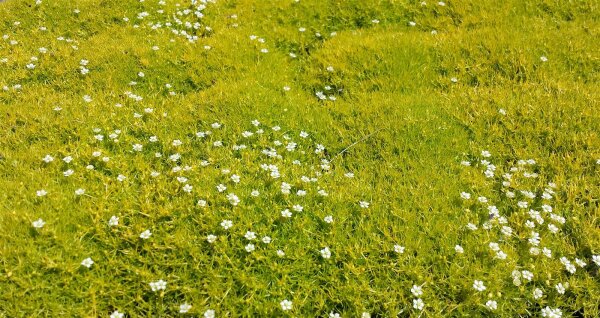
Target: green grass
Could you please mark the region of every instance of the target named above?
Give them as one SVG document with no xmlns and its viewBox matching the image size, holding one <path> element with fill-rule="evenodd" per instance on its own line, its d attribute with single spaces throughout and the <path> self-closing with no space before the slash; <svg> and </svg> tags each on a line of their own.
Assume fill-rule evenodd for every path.
<svg viewBox="0 0 600 318">
<path fill-rule="evenodd" d="M 0 4 L 0 60 L 0 104 L 0 317 L 107 317 L 116 310 L 130 317 L 203 316 L 210 308 L 219 317 L 327 317 L 331 312 L 354 318 L 368 311 L 372 317 L 541 317 L 543 308 L 560 308 L 564 317 L 600 317 L 600 271 L 592 256 L 600 254 L 600 104 L 599 9 L 597 1 L 447 1 L 443 7 L 435 2 L 333 0 L 219 1 L 207 4 L 203 19 L 179 15 L 183 21 L 200 22 L 195 44 L 165 27 L 181 9 L 192 8 L 185 0 L 158 5 L 158 1 L 42 1 L 9 0 Z M 531 230 L 523 224 L 532 218 L 516 202 L 526 200 L 535 211 L 548 203 L 566 222 L 561 224 L 542 211 L 544 223 Z M 497 217 L 485 231 L 489 205 L 496 205 L 514 232 L 503 236 Z M 530 231 L 541 233 L 540 247 L 552 249 L 552 257 L 530 255 Z M 423 310 L 413 309 L 412 285 L 423 285 Z M 515 287 L 512 271 L 532 271 L 534 278 Z M 257 232 L 254 252 L 245 251 L 247 230 Z M 276 164 L 282 177 L 274 180 L 259 165 Z M 485 178 L 482 158 L 497 166 L 494 178 Z M 286 220 L 279 212 L 298 204 L 305 208 Z M 498 242 L 507 259 L 497 259 L 488 243 Z M 167 289 L 153 293 L 149 283 L 163 279 Z M 556 183 L 552 200 L 541 199 L 550 182 Z M 566 257 L 578 269 L 571 275 L 559 258 Z M 242 200 L 233 207 L 224 196 L 232 191 Z M 261 152 L 274 146 L 282 159 L 270 158 Z M 482 280 L 488 289 L 479 293 L 472 287 L 474 280 Z M 89 60 L 87 76 L 80 73 L 80 60 Z M 261 128 L 265 131 L 245 139 L 241 133 Z M 281 194 L 281 182 L 292 185 L 292 194 Z M 287 137 L 298 145 L 294 152 L 286 151 Z M 283 312 L 280 301 L 292 300 L 292 309 Z M 536 192 L 536 199 L 524 199 L 521 190 Z M 226 218 L 234 223 L 227 232 L 219 224 Z M 80 263 L 89 256 L 96 262 L 88 269 Z M 514 175 L 510 185 L 502 185 L 505 172 Z M 178 313 L 182 303 L 193 305 L 187 314 Z M 174 166 L 191 166 L 191 171 L 171 172 Z M 535 159 L 536 165 L 518 165 L 518 160 Z M 127 91 L 144 98 L 139 103 L 126 96 Z M 31 226 L 40 217 L 47 223 L 40 229 Z M 322 258 L 320 250 L 328 246 L 332 258 Z M 557 293 L 556 284 L 569 284 L 564 294 Z M 112 215 L 120 217 L 118 226 L 107 225 Z M 145 241 L 138 237 L 147 228 L 153 235 Z M 498 302 L 495 311 L 485 307 L 488 299 Z M 174 152 L 182 154 L 177 163 L 167 160 Z M 336 100 L 318 100 L 319 90 Z M 233 173 L 242 177 L 239 185 L 228 179 Z M 301 176 L 318 178 L 316 182 L 302 183 Z M 215 188 L 221 182 L 229 188 L 221 194 Z M 196 132 L 212 130 L 206 138 L 196 137 Z M 540 299 L 532 297 L 536 287 L 544 292 Z M 560 232 L 551 234 L 547 224 L 555 224 Z M 259 241 L 265 234 L 273 239 L 269 245 Z M 406 247 L 404 253 L 394 253 L 395 244 Z M 211 245 L 206 238 L 210 233 L 219 236 Z M 142 11 L 152 14 L 140 21 L 136 16 Z M 524 172 L 536 172 L 539 178 L 525 178 Z M 489 203 L 477 203 L 477 196 L 487 196 Z M 461 200 L 461 192 L 471 193 L 471 200 Z M 467 223 L 477 224 L 478 231 L 467 230 Z M 190 194 L 182 191 L 185 184 L 194 186 Z M 108 135 L 120 129 L 116 143 Z M 208 201 L 207 208 L 196 205 L 201 198 Z M 137 143 L 144 145 L 140 153 L 131 149 Z M 493 156 L 484 159 L 480 151 L 489 150 Z M 49 193 L 42 198 L 35 195 L 41 188 Z M 322 169 L 323 159 L 329 160 L 330 170 Z M 366 210 L 359 206 L 360 200 L 371 203 Z M 507 190 L 517 193 L 514 199 L 506 198 Z M 316 153 L 317 144 L 325 145 L 325 151 Z M 308 192 L 304 197 L 295 194 L 300 188 Z M 464 254 L 457 253 L 454 245 L 462 245 Z M 152 31 L 149 22 L 163 25 Z M 49 153 L 55 161 L 41 161 Z M 245 143 L 247 150 L 231 149 Z M 576 266 L 576 257 L 587 265 Z M 467 159 L 473 167 L 460 165 Z M 85 195 L 73 194 L 81 187 Z"/>
</svg>

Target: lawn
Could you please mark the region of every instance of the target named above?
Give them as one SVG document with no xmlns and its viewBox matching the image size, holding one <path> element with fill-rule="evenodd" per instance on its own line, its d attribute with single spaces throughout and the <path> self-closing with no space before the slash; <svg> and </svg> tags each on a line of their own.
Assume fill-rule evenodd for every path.
<svg viewBox="0 0 600 318">
<path fill-rule="evenodd" d="M 0 216 L 0 317 L 600 317 L 600 4 L 595 1 L 540 1 L 272 0 L 125 1 L 121 0 L 11 0 L 0 3 Z"/>
</svg>

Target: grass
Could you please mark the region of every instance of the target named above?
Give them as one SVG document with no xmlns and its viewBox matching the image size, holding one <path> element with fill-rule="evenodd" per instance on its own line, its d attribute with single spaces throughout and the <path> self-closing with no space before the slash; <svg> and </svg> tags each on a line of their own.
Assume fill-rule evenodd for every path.
<svg viewBox="0 0 600 318">
<path fill-rule="evenodd" d="M 256 1 L 240 0 L 208 2 L 199 20 L 188 2 L 128 1 L 11 1 L 0 3 L 0 59 L 0 108 L 0 317 L 106 317 L 117 311 L 129 317 L 205 316 L 206 310 L 214 310 L 217 317 L 324 317 L 337 312 L 343 317 L 358 317 L 365 311 L 373 317 L 509 317 L 551 315 L 548 308 L 559 309 L 565 317 L 600 317 L 599 280 L 600 227 L 599 208 L 600 183 L 599 46 L 598 4 L 594 1 L 448 1 L 443 5 L 413 1 Z M 521 200 L 540 212 L 545 203 L 566 220 L 563 225 L 548 212 L 541 212 L 544 223 L 529 229 L 523 224 L 533 216 L 516 205 Z M 195 43 L 173 33 L 165 24 L 182 31 L 186 21 L 200 23 Z M 539 249 L 550 248 L 553 256 L 533 255 L 528 240 L 533 230 L 542 235 Z M 533 272 L 533 280 L 514 283 L 514 270 Z M 282 177 L 272 179 L 260 164 L 276 164 Z M 255 250 L 247 253 L 245 232 L 256 231 Z M 561 256 L 574 265 L 576 258 L 587 264 L 570 274 Z M 483 158 L 497 167 L 493 178 L 485 178 Z M 279 212 L 298 204 L 304 209 L 285 219 Z M 496 241 L 507 256 L 503 261 L 488 245 Z M 488 205 L 496 205 L 502 218 L 488 219 Z M 167 281 L 166 289 L 152 292 L 149 282 Z M 235 192 L 241 202 L 234 207 L 224 195 Z M 282 158 L 270 158 L 261 151 L 273 147 Z M 487 289 L 481 293 L 472 288 L 475 280 L 483 281 Z M 292 194 L 281 193 L 281 182 L 292 185 Z M 89 60 L 87 75 L 81 74 L 81 59 Z M 292 300 L 292 309 L 284 312 L 279 302 Z M 422 285 L 423 295 L 411 294 L 412 285 Z M 186 315 L 178 312 L 184 302 L 193 305 Z M 147 228 L 153 233 L 147 241 L 138 237 Z M 89 256 L 95 261 L 89 269 L 80 264 Z M 284 149 L 290 140 L 298 144 L 295 152 Z M 522 189 L 536 193 L 534 200 L 523 197 Z M 320 91 L 336 100 L 320 100 L 315 94 Z M 119 217 L 119 226 L 107 225 L 112 215 Z M 219 224 L 231 219 L 233 227 L 225 231 Z M 510 185 L 503 185 L 505 172 L 513 175 Z M 412 305 L 417 297 L 425 303 L 421 310 Z M 40 218 L 47 224 L 35 229 L 32 222 Z M 320 251 L 329 246 L 331 258 L 323 258 Z M 189 171 L 172 172 L 174 166 L 191 167 Z M 560 283 L 568 287 L 563 295 L 554 287 Z M 544 293 L 538 300 L 532 296 L 536 287 Z M 502 226 L 511 226 L 512 235 L 502 234 Z M 461 191 L 471 193 L 471 200 L 460 199 Z M 229 189 L 220 194 L 215 187 L 222 183 Z M 269 245 L 259 241 L 264 235 L 273 238 Z M 551 233 L 547 224 L 556 224 L 559 233 Z M 405 247 L 404 253 L 394 253 L 395 244 Z M 242 177 L 238 184 L 230 180 L 232 173 Z M 541 199 L 542 193 L 551 191 L 553 199 Z M 174 162 L 167 158 L 177 152 L 182 157 Z M 194 187 L 190 194 L 182 190 L 185 183 Z M 302 182 L 301 176 L 316 178 L 316 182 Z M 190 15 L 175 15 L 186 8 L 192 9 Z M 202 139 L 195 134 L 203 131 L 213 132 Z M 141 152 L 132 150 L 132 144 L 143 144 Z M 489 203 L 477 203 L 477 196 L 485 196 Z M 474 232 L 466 228 L 468 222 L 478 225 Z M 218 236 L 214 243 L 206 242 L 209 234 Z M 517 162 L 534 158 L 534 166 Z M 359 207 L 360 200 L 371 203 L 367 209 Z M 248 148 L 234 151 L 231 146 L 242 144 Z M 138 103 L 125 92 L 143 97 Z M 481 150 L 491 151 L 491 158 L 482 157 Z M 197 206 L 200 199 L 208 201 L 208 207 Z M 49 153 L 55 161 L 41 161 Z M 47 196 L 35 196 L 43 188 Z M 140 12 L 151 14 L 138 20 Z"/>
</svg>

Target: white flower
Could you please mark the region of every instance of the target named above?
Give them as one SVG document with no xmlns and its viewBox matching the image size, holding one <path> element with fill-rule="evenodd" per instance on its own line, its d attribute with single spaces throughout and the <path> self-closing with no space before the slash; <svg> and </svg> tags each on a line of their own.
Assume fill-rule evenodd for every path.
<svg viewBox="0 0 600 318">
<path fill-rule="evenodd" d="M 539 299 L 543 297 L 543 291 L 541 289 L 537 288 L 536 288 L 533 293 L 533 296 L 535 300 Z"/>
<path fill-rule="evenodd" d="M 398 244 L 394 245 L 394 252 L 398 253 L 399 254 L 403 254 L 405 250 L 405 247 L 404 246 L 396 245 Z"/>
<path fill-rule="evenodd" d="M 45 224 L 45 222 L 40 218 L 37 220 L 32 222 L 32 226 L 37 229 L 38 229 L 42 228 Z"/>
<path fill-rule="evenodd" d="M 482 281 L 476 280 L 475 279 L 473 286 L 474 289 L 480 292 L 481 292 L 487 289 L 486 288 L 483 283 Z"/>
<path fill-rule="evenodd" d="M 167 283 L 161 279 L 161 280 L 156 281 L 154 282 L 150 282 L 149 284 L 151 288 L 152 291 L 155 292 L 160 290 L 164 290 L 166 289 L 166 285 Z"/>
<path fill-rule="evenodd" d="M 321 250 L 320 251 L 321 256 L 325 259 L 329 259 L 331 256 L 331 252 L 328 247 L 326 247 Z"/>
<path fill-rule="evenodd" d="M 558 293 L 560 294 L 564 294 L 566 290 L 565 286 L 561 283 L 560 283 L 556 285 L 555 286 L 555 287 Z"/>
<path fill-rule="evenodd" d="M 455 252 L 460 254 L 464 253 L 464 251 L 463 247 L 459 245 L 455 245 Z"/>
<path fill-rule="evenodd" d="M 142 232 L 139 237 L 143 239 L 149 239 L 152 234 L 150 230 L 146 230 Z"/>
<path fill-rule="evenodd" d="M 189 304 L 186 303 L 182 304 L 181 304 L 179 308 L 179 312 L 182 313 L 186 313 L 193 307 Z"/>
<path fill-rule="evenodd" d="M 562 311 L 558 308 L 556 308 L 554 309 L 547 306 L 541 310 L 542 316 L 543 317 L 554 318 L 558 318 L 562 317 Z"/>
<path fill-rule="evenodd" d="M 285 256 L 285 252 L 281 250 L 277 250 L 277 252 L 276 252 L 279 257 L 281 257 Z"/>
<path fill-rule="evenodd" d="M 486 305 L 486 307 L 490 310 L 496 310 L 497 308 L 497 302 L 493 300 L 488 300 L 485 305 Z"/>
<path fill-rule="evenodd" d="M 471 198 L 471 194 L 466 192 L 460 192 L 462 193 L 460 195 L 462 199 L 467 200 Z"/>
<path fill-rule="evenodd" d="M 113 226 L 117 226 L 119 221 L 119 217 L 115 216 L 113 216 L 109 219 L 108 224 L 108 225 L 112 227 Z"/>
<path fill-rule="evenodd" d="M 413 285 L 410 291 L 415 297 L 419 297 L 423 294 L 422 287 L 417 285 Z"/>
<path fill-rule="evenodd" d="M 239 198 L 234 194 L 232 193 L 230 193 L 226 196 L 230 203 L 231 204 L 234 206 L 237 206 L 240 202 Z"/>
<path fill-rule="evenodd" d="M 43 197 L 43 196 L 47 195 L 47 191 L 43 189 L 36 191 L 36 195 L 39 197 Z"/>
<path fill-rule="evenodd" d="M 122 181 L 126 180 L 126 176 L 125 176 L 121 174 L 120 173 L 117 177 L 117 180 L 120 182 L 124 182 Z"/>
<path fill-rule="evenodd" d="M 324 219 L 325 222 L 329 224 L 333 222 L 333 218 L 330 214 L 328 217 L 327 215 Z"/>
<path fill-rule="evenodd" d="M 207 203 L 207 201 L 205 200 L 200 199 L 199 201 L 198 199 L 197 205 L 201 207 L 206 207 Z"/>
<path fill-rule="evenodd" d="M 280 305 L 283 311 L 287 311 L 292 309 L 292 301 L 285 299 L 280 302 Z"/>
<path fill-rule="evenodd" d="M 256 197 L 258 197 L 260 194 L 261 193 L 257 190 L 253 190 L 251 193 L 251 196 Z"/>
<path fill-rule="evenodd" d="M 215 311 L 210 309 L 208 310 L 204 313 L 204 318 L 215 318 Z"/>
<path fill-rule="evenodd" d="M 359 204 L 360 207 L 363 208 L 369 208 L 370 204 L 369 202 L 364 201 L 360 201 Z"/>
<path fill-rule="evenodd" d="M 548 60 L 546 56 L 541 56 L 540 59 L 542 62 L 547 62 Z"/>
<path fill-rule="evenodd" d="M 52 156 L 48 155 L 46 155 L 42 160 L 47 163 L 49 163 L 53 161 L 55 159 Z"/>
<path fill-rule="evenodd" d="M 262 238 L 262 242 L 266 244 L 269 244 L 271 241 L 272 240 L 271 237 L 267 236 L 265 236 Z"/>
<path fill-rule="evenodd" d="M 142 151 L 143 147 L 141 144 L 135 144 L 132 146 L 134 151 L 138 151 L 138 152 Z"/>
<path fill-rule="evenodd" d="M 248 240 L 252 240 L 256 239 L 256 234 L 255 232 L 247 231 L 245 235 L 243 236 Z"/>
<path fill-rule="evenodd" d="M 191 193 L 192 189 L 193 191 L 193 186 L 192 186 L 188 184 L 187 184 L 183 187 L 183 191 L 189 193 Z"/>
<path fill-rule="evenodd" d="M 124 318 L 124 313 L 121 313 L 117 310 L 115 310 L 112 314 L 111 312 L 110 318 Z"/>
<path fill-rule="evenodd" d="M 600 255 L 593 255 L 592 257 L 592 261 L 598 266 L 600 266 Z"/>
<path fill-rule="evenodd" d="M 223 192 L 228 188 L 225 185 L 221 184 L 220 184 L 216 187 L 218 192 Z"/>
<path fill-rule="evenodd" d="M 338 313 L 330 312 L 328 317 L 331 318 L 341 318 L 340 314 Z"/>
<path fill-rule="evenodd" d="M 249 253 L 254 251 L 255 249 L 255 248 L 254 244 L 249 244 L 245 246 L 245 250 Z"/>
<path fill-rule="evenodd" d="M 216 236 L 212 234 L 211 234 L 207 236 L 207 242 L 211 244 L 215 242 L 217 240 L 217 236 Z"/>
<path fill-rule="evenodd" d="M 286 210 L 281 211 L 281 216 L 285 218 L 290 218 L 292 216 L 292 212 L 289 211 L 289 209 L 284 209 Z"/>
<path fill-rule="evenodd" d="M 417 299 L 413 299 L 413 308 L 417 310 L 423 310 L 423 309 L 425 305 L 422 299 L 418 298 Z"/>
<path fill-rule="evenodd" d="M 364 312 L 361 314 L 361 318 L 371 318 L 371 314 L 367 312 Z"/>
<path fill-rule="evenodd" d="M 231 220 L 223 220 L 220 225 L 226 230 L 232 227 L 233 224 Z"/>
<path fill-rule="evenodd" d="M 90 258 L 89 257 L 85 259 L 81 262 L 81 265 L 87 268 L 90 268 L 94 263 L 94 261 Z"/>
<path fill-rule="evenodd" d="M 74 191 L 75 195 L 83 195 L 85 192 L 85 190 L 81 188 L 78 189 Z"/>
</svg>

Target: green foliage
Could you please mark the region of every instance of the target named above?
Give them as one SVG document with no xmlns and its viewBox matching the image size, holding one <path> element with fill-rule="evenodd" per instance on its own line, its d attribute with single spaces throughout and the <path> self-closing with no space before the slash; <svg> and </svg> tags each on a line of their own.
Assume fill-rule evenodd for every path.
<svg viewBox="0 0 600 318">
<path fill-rule="evenodd" d="M 0 7 L 0 62 L 0 119 L 0 317 L 106 317 L 117 310 L 131 317 L 177 317 L 181 303 L 193 305 L 188 315 L 202 316 L 210 308 L 220 317 L 317 317 L 334 312 L 353 318 L 369 311 L 373 317 L 502 317 L 539 316 L 543 307 L 560 308 L 564 316 L 600 317 L 599 267 L 591 258 L 600 253 L 600 149 L 598 3 L 594 1 L 450 1 L 442 5 L 417 1 L 279 0 L 275 1 L 223 0 L 207 4 L 201 19 L 175 12 L 196 7 L 185 2 L 131 1 L 41 1 L 8 0 Z M 551 205 L 566 221 L 554 235 L 547 228 L 550 218 L 536 228 L 542 236 L 541 246 L 552 249 L 552 258 L 530 254 L 527 210 L 517 209 L 521 189 L 537 193 L 530 206 L 540 211 L 549 181 L 557 184 Z M 508 238 L 500 232 L 501 223 L 486 231 L 481 227 L 489 218 L 486 206 L 475 201 L 483 195 L 504 214 L 515 233 Z M 173 17 L 202 25 L 197 29 L 185 29 L 199 38 L 194 43 L 170 31 L 167 22 L 180 29 Z M 481 150 L 489 150 L 497 170 L 493 179 L 484 177 Z M 515 287 L 511 274 L 515 269 L 532 271 L 535 279 Z M 570 275 L 558 259 L 582 259 L 587 265 Z M 423 285 L 423 311 L 413 308 L 412 285 Z M 283 177 L 274 180 L 260 167 L 263 162 L 277 165 Z M 256 251 L 247 253 L 245 231 L 257 232 Z M 276 149 L 282 159 L 267 158 L 261 151 L 272 147 L 275 140 L 285 143 Z M 279 212 L 300 203 L 305 209 L 286 220 Z M 507 260 L 497 260 L 488 245 L 499 241 Z M 166 290 L 153 292 L 148 284 L 163 278 L 168 284 Z M 501 184 L 511 167 L 520 167 L 509 187 Z M 185 194 L 175 176 L 185 176 L 194 190 Z M 286 136 L 299 144 L 296 152 L 285 151 Z M 232 191 L 242 199 L 233 207 L 224 195 Z M 479 293 L 472 288 L 474 280 L 482 280 L 488 289 Z M 292 185 L 292 195 L 281 194 L 281 181 Z M 282 312 L 281 300 L 292 300 L 293 310 Z M 554 289 L 557 283 L 569 284 L 564 296 Z M 318 183 L 301 183 L 301 176 L 317 177 Z M 325 260 L 318 251 L 328 246 L 332 257 Z M 88 269 L 80 263 L 89 256 L 96 262 Z M 38 230 L 31 225 L 39 217 L 47 223 Z M 107 226 L 112 215 L 120 217 L 118 226 Z M 219 224 L 227 218 L 234 226 L 226 231 Z M 82 60 L 88 60 L 89 74 L 81 74 Z M 138 237 L 147 228 L 153 233 L 147 241 Z M 491 298 L 499 304 L 495 311 L 485 307 Z M 518 160 L 535 159 L 536 165 L 518 165 Z M 532 298 L 535 287 L 544 291 L 542 299 Z M 171 168 L 189 166 L 193 169 L 175 174 Z M 460 199 L 461 191 L 473 194 L 470 202 Z M 214 189 L 221 182 L 229 188 L 222 194 Z M 240 184 L 231 183 L 231 173 L 241 176 Z M 505 196 L 511 187 L 518 196 L 513 200 Z M 405 253 L 394 253 L 395 244 L 405 246 Z M 274 240 L 268 245 L 259 241 L 265 234 Z M 48 153 L 56 159 L 49 164 L 41 161 Z M 522 177 L 523 172 L 536 172 L 539 178 Z M 210 130 L 212 134 L 200 139 L 195 133 Z M 309 192 L 305 198 L 294 194 L 299 188 Z M 210 233 L 219 236 L 213 244 L 206 242 Z M 168 157 L 177 152 L 182 158 L 172 163 Z M 478 224 L 478 231 L 467 230 L 467 223 Z M 207 208 L 196 205 L 201 198 L 208 201 Z M 41 188 L 49 193 L 42 198 L 35 195 Z M 360 208 L 359 201 L 371 202 L 368 209 Z M 263 123 L 259 128 L 250 124 L 254 118 Z M 211 127 L 213 121 L 224 124 L 219 130 Z M 455 252 L 455 244 L 464 247 L 464 254 Z M 255 132 L 249 139 L 240 135 L 245 131 Z M 64 156 L 73 156 L 71 164 L 61 161 Z M 131 150 L 137 144 L 144 144 L 141 152 Z M 139 12 L 149 12 L 149 16 L 138 20 Z M 245 143 L 245 151 L 231 148 Z M 318 143 L 326 150 L 315 154 Z M 460 166 L 467 159 L 474 167 Z M 331 169 L 322 169 L 324 158 Z"/>
</svg>

